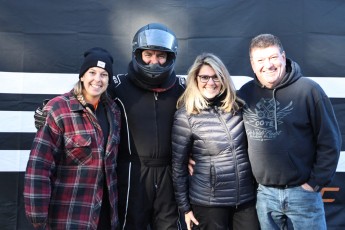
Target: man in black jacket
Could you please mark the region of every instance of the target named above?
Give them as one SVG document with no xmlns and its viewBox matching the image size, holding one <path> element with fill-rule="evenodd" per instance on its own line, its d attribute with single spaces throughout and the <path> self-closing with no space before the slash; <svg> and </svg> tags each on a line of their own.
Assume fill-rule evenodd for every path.
<svg viewBox="0 0 345 230">
<path fill-rule="evenodd" d="M 252 39 L 249 51 L 252 68 L 256 76 L 253 80 L 242 86 L 239 92 L 240 96 L 246 103 L 244 110 L 244 119 L 248 142 L 248 152 L 254 176 L 259 184 L 257 196 L 257 210 L 260 223 L 262 229 L 286 229 L 287 223 L 291 223 L 293 229 L 326 229 L 326 223 L 323 202 L 319 191 L 330 182 L 335 173 L 339 157 L 341 145 L 341 134 L 332 107 L 330 100 L 318 84 L 311 80 L 302 76 L 300 68 L 297 63 L 287 58 L 281 42 L 276 36 L 269 34 L 262 34 Z"/>
</svg>

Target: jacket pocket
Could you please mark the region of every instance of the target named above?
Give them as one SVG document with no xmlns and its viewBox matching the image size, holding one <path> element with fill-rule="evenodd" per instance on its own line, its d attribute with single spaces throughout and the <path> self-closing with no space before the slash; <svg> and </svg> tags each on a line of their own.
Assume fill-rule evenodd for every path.
<svg viewBox="0 0 345 230">
<path fill-rule="evenodd" d="M 88 163 L 92 158 L 91 137 L 90 135 L 74 135 L 70 136 L 65 136 L 66 161 L 67 164 L 78 165 L 84 165 Z"/>
</svg>

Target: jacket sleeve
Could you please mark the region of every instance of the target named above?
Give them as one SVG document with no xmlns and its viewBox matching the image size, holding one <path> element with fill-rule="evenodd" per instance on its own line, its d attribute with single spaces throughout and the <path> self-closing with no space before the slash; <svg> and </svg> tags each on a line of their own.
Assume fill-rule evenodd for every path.
<svg viewBox="0 0 345 230">
<path fill-rule="evenodd" d="M 185 111 L 180 109 L 175 114 L 173 126 L 172 131 L 172 171 L 173 181 L 175 193 L 175 197 L 181 212 L 184 213 L 191 210 L 189 202 L 189 185 L 188 180 L 189 176 L 188 169 L 188 163 L 189 157 L 191 153 L 192 139 L 192 134 L 190 126 Z"/>
<path fill-rule="evenodd" d="M 321 88 L 319 88 L 320 98 L 315 105 L 315 111 L 311 111 L 310 115 L 314 132 L 314 136 L 316 143 L 316 156 L 309 180 L 307 183 L 316 191 L 320 191 L 323 187 L 330 183 L 335 173 L 337 166 L 339 158 L 341 147 L 342 142 L 340 130 L 330 101 L 326 95 Z"/>
<path fill-rule="evenodd" d="M 51 114 L 49 112 L 44 126 L 39 130 L 37 132 L 33 142 L 26 170 L 24 182 L 24 196 L 25 210 L 29 221 L 34 224 L 38 224 L 44 226 L 47 220 L 49 204 L 51 195 L 51 175 L 55 168 L 55 163 L 53 155 L 57 152 L 57 144 L 61 139 L 60 131 L 57 127 Z M 47 104 L 46 109 L 50 108 Z"/>
</svg>

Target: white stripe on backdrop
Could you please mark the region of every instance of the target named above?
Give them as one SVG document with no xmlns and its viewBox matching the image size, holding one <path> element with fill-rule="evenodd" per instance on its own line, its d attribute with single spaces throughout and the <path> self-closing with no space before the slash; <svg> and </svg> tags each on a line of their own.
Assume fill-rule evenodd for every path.
<svg viewBox="0 0 345 230">
<path fill-rule="evenodd" d="M 4 87 L 0 87 L 0 93 L 5 94 L 51 94 L 53 95 L 65 93 L 71 89 L 78 78 L 77 74 L 42 73 L 0 72 L 0 81 Z M 30 112 L 26 111 L 0 111 L 0 133 L 10 132 L 15 133 L 32 133 L 36 132 L 34 125 L 34 121 L 33 117 L 34 111 Z M 23 172 L 25 169 L 29 154 L 29 150 L 0 150 L 0 172 Z M 314 81 L 318 82 L 330 98 L 345 98 L 345 91 L 343 88 L 345 85 L 345 78 L 329 77 L 311 77 Z M 253 79 L 247 76 L 233 76 L 233 80 L 237 89 L 239 88 L 248 81 Z M 337 172 L 345 172 L 345 151 L 343 151 L 337 168 Z M 37 102 L 38 106 L 41 102 Z"/>
<path fill-rule="evenodd" d="M 26 166 L 29 156 L 30 150 L 0 150 L 0 172 L 23 172 L 26 170 Z M 340 152 L 340 157 L 336 171 L 339 172 L 345 172 L 345 151 Z"/>
<path fill-rule="evenodd" d="M 7 86 L 0 89 L 0 93 L 17 94 L 61 94 L 70 90 L 78 79 L 78 75 L 76 74 L 45 73 L 33 73 L 11 72 L 0 72 L 0 79 L 3 86 Z M 345 77 L 309 77 L 320 84 L 330 98 L 345 98 L 345 92 L 342 86 L 345 86 Z M 252 79 L 247 76 L 232 76 L 234 82 L 237 89 L 241 87 L 243 84 Z"/>
</svg>

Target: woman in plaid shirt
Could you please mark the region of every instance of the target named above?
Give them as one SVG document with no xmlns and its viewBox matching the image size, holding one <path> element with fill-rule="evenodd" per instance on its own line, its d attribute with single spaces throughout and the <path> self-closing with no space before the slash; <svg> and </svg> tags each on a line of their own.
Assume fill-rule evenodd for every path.
<svg viewBox="0 0 345 230">
<path fill-rule="evenodd" d="M 116 104 L 107 96 L 106 89 L 111 82 L 113 58 L 106 50 L 99 48 L 93 48 L 84 53 L 85 58 L 80 70 L 79 80 L 71 91 L 50 100 L 44 109 L 47 114 L 47 118 L 44 126 L 38 130 L 32 146 L 25 176 L 24 198 L 27 217 L 36 229 L 116 229 L 118 225 L 117 206 L 117 188 L 116 159 L 118 151 L 120 124 L 120 111 Z"/>
</svg>

